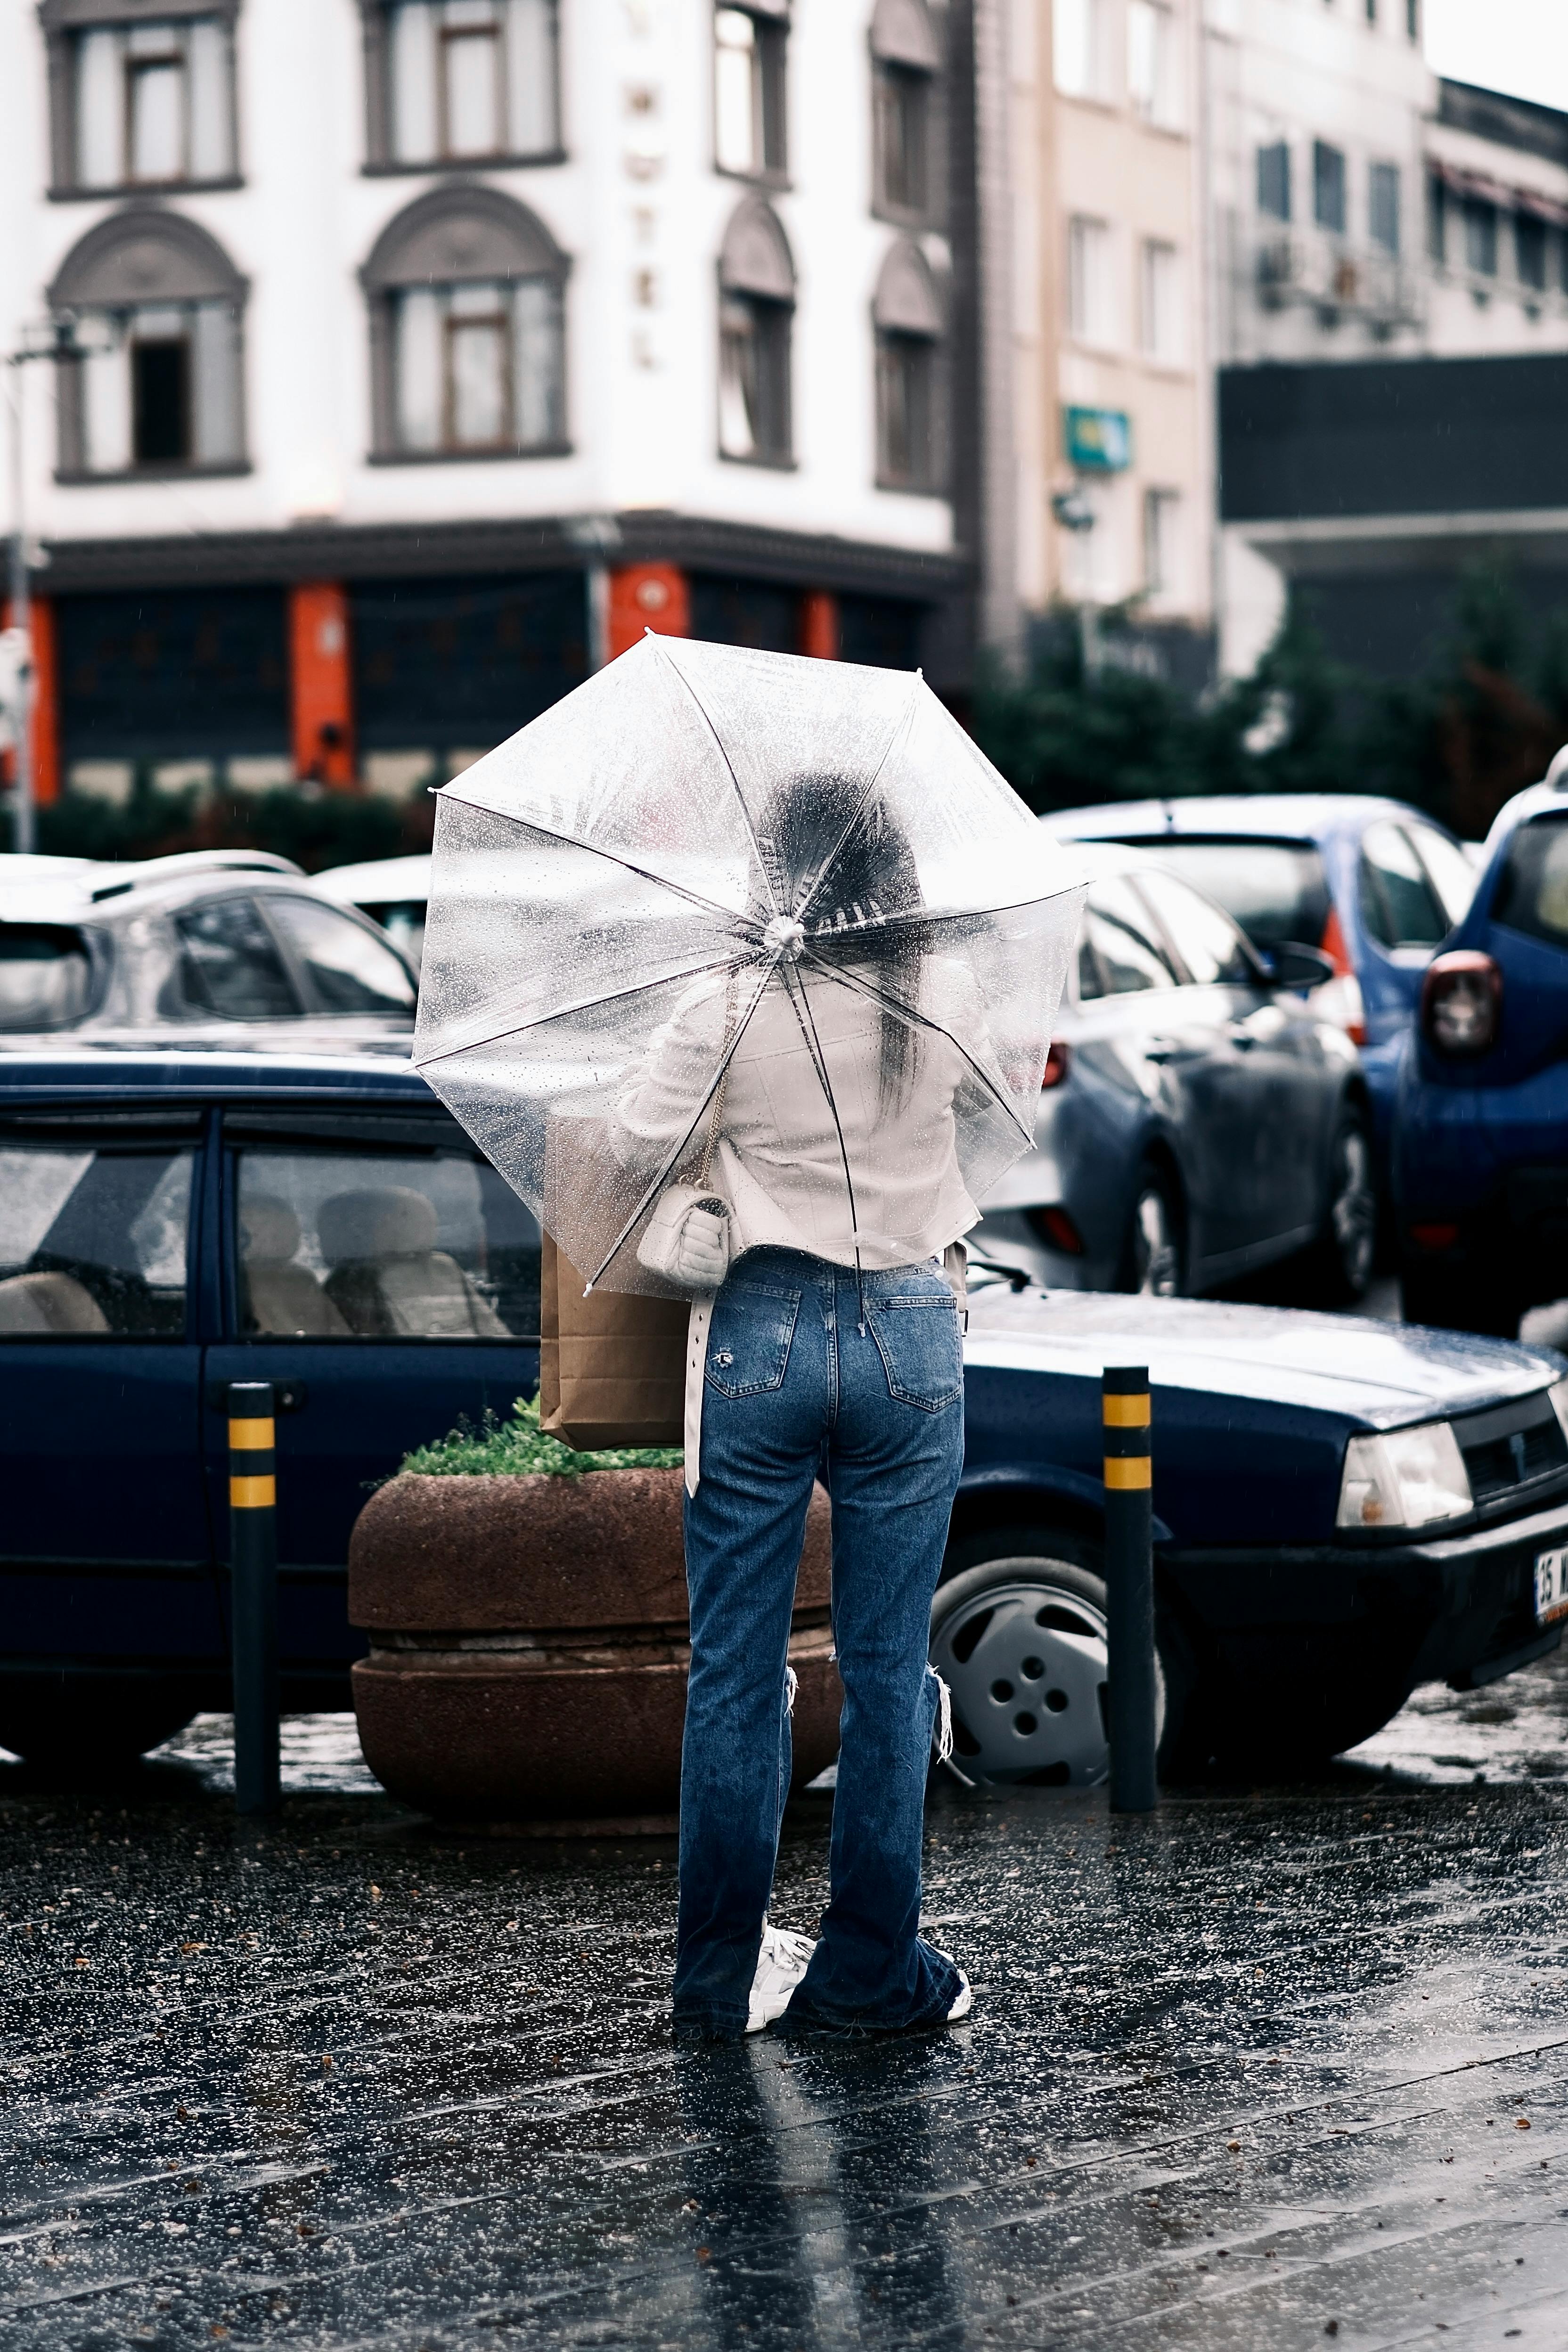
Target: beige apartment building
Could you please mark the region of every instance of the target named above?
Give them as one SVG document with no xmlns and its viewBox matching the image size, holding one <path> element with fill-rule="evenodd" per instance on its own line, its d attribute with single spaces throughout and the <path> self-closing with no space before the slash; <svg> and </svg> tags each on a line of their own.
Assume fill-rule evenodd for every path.
<svg viewBox="0 0 1568 2352">
<path fill-rule="evenodd" d="M 1026 613 L 1075 607 L 1118 608 L 1149 635 L 1141 641 L 1151 667 L 1181 642 L 1177 625 L 1205 629 L 1210 620 L 1213 474 L 1205 329 L 1198 0 L 1013 0 L 1010 139 L 1014 200 L 1017 593 Z"/>
</svg>

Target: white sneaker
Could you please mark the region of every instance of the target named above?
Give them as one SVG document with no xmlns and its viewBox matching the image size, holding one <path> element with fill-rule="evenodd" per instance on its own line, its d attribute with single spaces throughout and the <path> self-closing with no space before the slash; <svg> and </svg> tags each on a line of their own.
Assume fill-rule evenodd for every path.
<svg viewBox="0 0 1568 2352">
<path fill-rule="evenodd" d="M 946 2021 L 949 2024 L 960 2021 L 969 2014 L 973 2007 L 973 1990 L 966 1974 L 959 1969 L 959 1990 L 947 2013 Z M 950 1965 L 957 1966 L 946 1953 L 938 1956 L 949 1960 Z"/>
<path fill-rule="evenodd" d="M 758 2033 L 784 2013 L 808 1965 L 816 1947 L 815 1939 L 773 1927 L 764 1920 L 756 1969 L 751 1990 L 747 2034 Z"/>
</svg>

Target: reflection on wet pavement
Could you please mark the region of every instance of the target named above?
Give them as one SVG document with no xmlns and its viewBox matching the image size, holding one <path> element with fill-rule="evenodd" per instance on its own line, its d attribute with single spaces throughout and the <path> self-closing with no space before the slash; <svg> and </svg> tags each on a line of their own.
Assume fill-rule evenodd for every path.
<svg viewBox="0 0 1568 2352">
<path fill-rule="evenodd" d="M 674 1875 L 673 1843 L 527 1843 L 436 1832 L 369 1790 L 344 1717 L 294 1718 L 283 1816 L 265 1828 L 236 1822 L 225 1787 L 226 1722 L 213 1717 L 113 1787 L 64 1790 L 0 1767 L 0 1937 L 8 2127 L 0 2158 L 0 2346 L 7 2352 L 241 2345 L 449 2352 L 492 2345 L 660 2347 L 987 2346 L 1250 2352 L 1324 2345 L 1563 2347 L 1568 2339 L 1568 1812 L 1560 1777 L 1568 1673 L 1557 1659 L 1483 1694 L 1429 1694 L 1315 1786 L 1171 1793 L 1152 1820 L 1110 1820 L 1101 1793 L 1033 1791 L 990 1802 L 934 1791 L 928 1843 L 927 1914 L 977 1981 L 973 2022 L 943 2036 L 892 2045 L 780 2044 L 677 2054 L 665 2024 Z M 828 1801 L 791 1809 L 774 1916 L 809 1927 L 825 1896 Z"/>
</svg>

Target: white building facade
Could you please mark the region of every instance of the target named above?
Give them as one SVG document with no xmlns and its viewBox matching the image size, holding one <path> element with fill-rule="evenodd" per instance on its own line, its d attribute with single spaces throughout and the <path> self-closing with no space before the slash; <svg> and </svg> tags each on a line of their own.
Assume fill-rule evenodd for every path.
<svg viewBox="0 0 1568 2352">
<path fill-rule="evenodd" d="M 973 145 L 973 7 L 955 0 L 48 0 L 0 13 L 0 87 L 7 91 L 0 297 L 8 349 L 65 320 L 94 348 L 87 360 L 26 367 L 25 521 L 38 559 L 41 788 L 128 792 L 133 775 L 259 785 L 300 773 L 404 793 L 486 749 L 648 625 L 851 658 L 962 664 L 973 522 L 962 444 L 974 404 L 973 197 L 953 184 Z"/>
</svg>

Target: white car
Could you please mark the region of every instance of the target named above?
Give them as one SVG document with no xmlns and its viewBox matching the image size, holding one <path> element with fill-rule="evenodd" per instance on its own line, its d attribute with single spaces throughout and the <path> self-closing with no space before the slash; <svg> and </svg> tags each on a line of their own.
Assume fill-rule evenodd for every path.
<svg viewBox="0 0 1568 2352">
<path fill-rule="evenodd" d="M 330 869 L 314 877 L 314 888 L 339 905 L 353 907 L 380 924 L 417 973 L 421 961 L 432 861 L 427 854 L 360 863 Z"/>
</svg>

